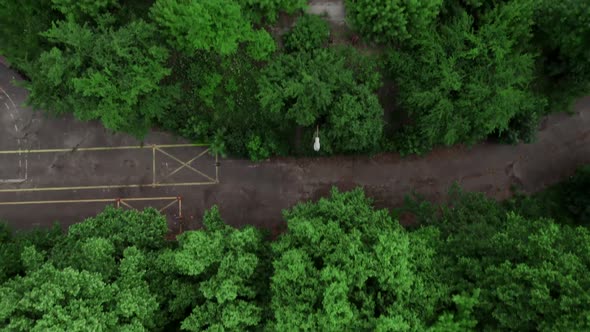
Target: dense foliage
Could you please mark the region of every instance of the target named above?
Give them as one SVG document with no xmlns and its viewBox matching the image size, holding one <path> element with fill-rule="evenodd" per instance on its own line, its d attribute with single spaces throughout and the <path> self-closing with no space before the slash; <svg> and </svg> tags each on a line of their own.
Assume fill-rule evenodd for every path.
<svg viewBox="0 0 590 332">
<path fill-rule="evenodd" d="M 271 36 L 264 30 L 253 31 L 250 21 L 246 18 L 240 5 L 233 0 L 190 1 L 165 0 L 157 0 L 151 8 L 151 17 L 162 30 L 164 36 L 169 42 L 172 48 L 190 55 L 200 50 L 213 51 L 220 55 L 234 54 L 237 50 L 240 43 L 249 41 L 258 43 L 257 49 L 262 51 L 254 53 L 255 57 L 261 59 L 267 57 L 270 52 L 274 51 L 274 42 Z"/>
<path fill-rule="evenodd" d="M 374 72 L 370 63 L 363 61 L 363 56 L 351 49 L 320 49 L 313 53 L 299 52 L 278 56 L 264 70 L 259 81 L 259 97 L 262 110 L 270 113 L 281 114 L 284 121 L 289 121 L 294 125 L 311 128 L 306 137 L 311 141 L 315 125 L 320 126 L 326 138 L 323 150 L 329 152 L 358 152 L 375 150 L 382 135 L 382 117 L 383 111 L 374 92 L 381 84 L 379 75 Z"/>
<path fill-rule="evenodd" d="M 536 17 L 536 41 L 541 49 L 540 67 L 545 78 L 546 89 L 555 103 L 562 102 L 570 105 L 575 97 L 587 93 L 590 89 L 590 2 L 573 0 L 559 1 L 541 0 L 537 8 Z"/>
<path fill-rule="evenodd" d="M 508 131 L 512 119 L 533 114 L 544 107 L 546 101 L 531 90 L 535 64 L 533 55 L 523 52 L 531 32 L 533 9 L 530 2 L 513 2 L 494 9 L 478 18 L 479 27 L 475 30 L 473 17 L 464 12 L 454 17 L 448 25 L 441 27 L 437 33 L 424 36 L 416 46 L 403 51 L 390 53 L 390 66 L 400 89 L 399 102 L 403 108 L 409 110 L 413 123 L 404 129 L 400 148 L 404 152 L 419 152 L 437 145 L 451 145 L 464 142 L 470 144 L 480 141 L 492 133 Z M 420 57 L 415 56 L 416 52 L 420 52 Z"/>
<path fill-rule="evenodd" d="M 330 29 L 327 21 L 318 16 L 307 14 L 299 18 L 292 30 L 286 33 L 283 37 L 285 49 L 290 52 L 300 51 L 307 52 L 311 52 L 317 49 L 323 48 L 328 41 L 330 36 Z"/>
<path fill-rule="evenodd" d="M 443 0 L 345 0 L 348 18 L 352 26 L 356 28 L 360 33 L 377 42 L 386 44 L 405 41 L 411 42 L 414 39 L 421 37 L 432 25 L 436 19 L 442 6 Z"/>
<path fill-rule="evenodd" d="M 31 79 L 27 86 L 31 90 L 30 101 L 34 106 L 50 110 L 57 113 L 73 112 L 80 120 L 100 119 L 106 128 L 116 131 L 125 131 L 139 135 L 143 135 L 174 101 L 170 92 L 171 87 L 162 86 L 159 82 L 171 72 L 164 65 L 168 55 L 167 50 L 154 41 L 155 32 L 152 26 L 142 21 L 136 21 L 116 29 L 103 26 L 94 29 L 88 25 L 80 25 L 72 21 L 60 21 L 53 25 L 51 29 L 43 34 L 52 45 L 51 49 L 42 53 L 37 61 L 27 71 Z"/>
<path fill-rule="evenodd" d="M 519 199 L 502 204 L 478 194 L 469 194 L 453 187 L 448 203 L 436 205 L 415 197 L 392 215 L 388 210 L 376 210 L 360 188 L 346 193 L 333 189 L 330 196 L 315 202 L 301 203 L 283 213 L 287 230 L 274 241 L 266 237 L 266 233 L 249 226 L 239 229 L 226 225 L 215 207 L 203 215 L 204 229 L 186 232 L 173 241 L 164 240 L 167 228 L 165 219 L 151 208 L 142 212 L 108 208 L 97 216 L 71 226 L 65 234 L 58 228 L 14 233 L 4 225 L 0 230 L 0 329 L 16 331 L 67 330 L 160 330 L 288 331 L 295 330 L 346 331 L 369 330 L 388 331 L 581 331 L 589 329 L 590 287 L 590 231 L 585 227 L 565 225 L 537 213 L 544 211 L 525 209 L 533 203 Z M 553 202 L 567 212 L 571 196 L 589 197 L 586 168 L 560 186 L 561 201 L 545 197 L 541 203 Z M 417 227 L 404 230 L 393 216 L 400 213 L 413 215 Z M 577 218 L 585 218 L 584 214 L 571 214 Z"/>
<path fill-rule="evenodd" d="M 321 199 L 316 203 L 301 204 L 284 214 L 289 228 L 285 235 L 273 244 L 274 272 L 271 282 L 272 296 L 272 308 L 275 320 L 272 330 L 283 331 L 292 329 L 325 331 L 362 330 L 423 330 L 427 321 L 432 318 L 437 304 L 445 294 L 445 287 L 439 284 L 427 273 L 433 254 L 432 248 L 424 241 L 414 239 L 384 210 L 374 210 L 360 189 L 343 194 L 333 189 L 331 199 Z"/>
<path fill-rule="evenodd" d="M 550 111 L 568 110 L 575 98 L 590 91 L 589 2 L 574 0 L 345 0 L 348 23 L 371 47 L 337 28 L 318 15 L 301 14 L 307 0 L 105 0 L 95 1 L 51 0 L 27 1 L 5 0 L 0 5 L 0 54 L 28 78 L 31 105 L 59 114 L 70 111 L 81 120 L 99 119 L 109 130 L 129 132 L 140 138 L 151 128 L 159 127 L 194 141 L 211 143 L 213 151 L 260 160 L 276 155 L 309 155 L 318 126 L 322 144 L 321 154 L 370 153 L 394 148 L 403 154 L 426 152 L 438 145 L 473 144 L 487 139 L 510 143 L 534 141 L 539 118 Z M 380 87 L 375 77 L 383 76 L 394 94 L 378 96 Z M 343 42 L 361 46 L 362 52 L 342 51 L 334 45 Z M 286 29 L 280 13 L 296 16 L 293 25 Z M 381 58 L 364 54 L 380 53 Z"/>
</svg>

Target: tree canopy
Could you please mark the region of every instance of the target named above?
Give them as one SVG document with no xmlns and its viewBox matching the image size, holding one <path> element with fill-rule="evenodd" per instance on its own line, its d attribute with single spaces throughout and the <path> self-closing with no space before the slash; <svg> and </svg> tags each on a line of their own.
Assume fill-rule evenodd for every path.
<svg viewBox="0 0 590 332">
<path fill-rule="evenodd" d="M 155 32 L 152 26 L 142 21 L 137 21 L 117 29 L 105 26 L 97 28 L 78 24 L 72 21 L 61 21 L 53 24 L 52 28 L 43 34 L 54 45 L 51 49 L 42 53 L 36 63 L 32 64 L 28 72 L 31 78 L 27 85 L 30 91 L 29 102 L 36 107 L 50 110 L 59 114 L 72 111 L 76 117 L 82 120 L 100 119 L 105 127 L 114 131 L 127 131 L 142 137 L 173 101 L 169 91 L 172 87 L 162 86 L 161 81 L 171 73 L 165 66 L 168 54 L 166 49 L 158 45 L 154 40 Z"/>
<path fill-rule="evenodd" d="M 444 293 L 444 287 L 436 287 L 428 275 L 423 275 L 422 267 L 430 264 L 432 253 L 426 242 L 412 240 L 385 210 L 376 211 L 371 208 L 370 202 L 360 190 L 344 193 L 333 190 L 330 198 L 313 203 L 300 204 L 284 214 L 289 230 L 273 245 L 274 263 L 274 272 L 271 283 L 272 295 L 272 308 L 276 322 L 273 328 L 280 331 L 289 329 L 333 331 L 352 330 L 420 330 L 424 328 L 424 322 L 431 317 L 438 301 Z"/>
<path fill-rule="evenodd" d="M 263 71 L 259 81 L 259 99 L 263 110 L 270 113 L 281 114 L 285 120 L 298 126 L 307 127 L 310 139 L 316 126 L 321 126 L 322 130 L 329 138 L 324 146 L 328 152 L 357 152 L 374 150 L 382 136 L 382 123 L 383 111 L 374 92 L 380 85 L 380 76 L 371 69 L 371 64 L 363 59 L 363 56 L 350 49 L 320 49 L 313 53 L 299 52 L 277 56 Z"/>
<path fill-rule="evenodd" d="M 240 3 L 230 0 L 192 1 L 164 0 L 157 0 L 151 8 L 151 17 L 163 30 L 166 38 L 174 49 L 190 55 L 200 50 L 213 51 L 221 55 L 227 55 L 236 53 L 240 43 L 248 41 L 256 43 L 257 51 L 253 53 L 257 59 L 266 58 L 275 48 L 273 39 L 266 31 L 253 29 L 250 21 L 244 16 Z"/>
<path fill-rule="evenodd" d="M 451 24 L 439 28 L 438 32 L 420 39 L 418 48 L 400 52 L 392 52 L 389 59 L 392 72 L 400 88 L 399 104 L 411 114 L 412 123 L 403 134 L 400 148 L 412 153 L 438 145 L 451 145 L 462 142 L 473 144 L 495 133 L 509 131 L 512 118 L 533 114 L 544 107 L 546 101 L 531 89 L 535 71 L 534 55 L 526 52 L 525 46 L 531 33 L 533 10 L 531 2 L 512 2 L 498 7 L 480 17 L 480 26 L 474 30 L 474 18 L 465 12 L 454 18 Z M 420 56 L 416 57 L 414 52 L 419 52 Z"/>
<path fill-rule="evenodd" d="M 443 0 L 419 0 L 415 1 L 405 0 L 346 0 L 346 8 L 348 19 L 354 28 L 358 30 L 361 34 L 377 42 L 386 44 L 398 42 L 410 42 L 414 39 L 420 38 L 423 34 L 427 34 L 437 17 L 441 8 Z"/>
</svg>

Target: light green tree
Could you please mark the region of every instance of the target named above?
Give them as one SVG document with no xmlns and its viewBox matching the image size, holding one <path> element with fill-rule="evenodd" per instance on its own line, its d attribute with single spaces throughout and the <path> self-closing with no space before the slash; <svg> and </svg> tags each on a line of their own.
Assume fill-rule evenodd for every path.
<svg viewBox="0 0 590 332">
<path fill-rule="evenodd" d="M 274 51 L 274 41 L 270 35 L 263 30 L 254 30 L 251 23 L 245 15 L 238 2 L 231 0 L 210 0 L 206 1 L 192 0 L 187 1 L 171 0 L 157 0 L 151 8 L 151 17 L 163 30 L 169 42 L 173 48 L 189 55 L 201 50 L 214 52 L 223 55 L 235 54 L 241 42 L 254 42 L 255 47 L 251 50 L 253 55 L 260 59 L 264 58 Z"/>
<path fill-rule="evenodd" d="M 261 233 L 252 226 L 239 230 L 224 224 L 216 207 L 205 214 L 203 222 L 205 229 L 187 232 L 180 236 L 177 250 L 164 252 L 160 259 L 159 265 L 163 272 L 177 280 L 169 291 L 182 299 L 169 303 L 170 310 L 180 310 L 179 306 L 185 305 L 184 312 L 189 311 L 190 315 L 184 318 L 181 325 L 183 330 L 196 331 L 240 331 L 251 330 L 263 324 L 264 308 L 267 304 L 263 301 L 268 270 L 264 266 L 269 263 L 265 257 L 265 247 Z M 191 288 L 195 289 L 188 292 L 184 291 Z"/>
<path fill-rule="evenodd" d="M 369 200 L 360 189 L 344 193 L 333 189 L 330 198 L 322 198 L 316 203 L 302 203 L 284 213 L 289 230 L 273 244 L 274 268 L 271 284 L 274 321 L 271 330 L 357 331 L 363 330 L 392 331 L 423 331 L 426 322 L 433 315 L 436 304 L 445 289 L 425 274 L 434 253 L 428 245 L 428 238 L 433 238 L 434 233 L 424 233 L 412 239 L 385 210 L 374 210 Z"/>
</svg>

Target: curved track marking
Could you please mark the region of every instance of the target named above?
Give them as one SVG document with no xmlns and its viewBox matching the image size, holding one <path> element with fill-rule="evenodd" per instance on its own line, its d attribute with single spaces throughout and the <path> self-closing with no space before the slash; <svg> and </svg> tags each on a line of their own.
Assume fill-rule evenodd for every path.
<svg viewBox="0 0 590 332">
<path fill-rule="evenodd" d="M 19 137 L 19 129 L 17 123 L 17 121 L 19 118 L 17 113 L 15 120 L 14 112 L 18 113 L 18 108 L 8 93 L 0 86 L 0 91 L 9 101 L 10 105 L 5 102 L 4 105 L 12 121 L 14 126 L 18 149 L 19 153 L 18 152 L 19 174 L 20 178 L 8 179 L 0 179 L 0 184 L 8 184 L 21 183 L 27 181 L 28 174 L 28 162 L 27 155 L 28 154 L 24 153 L 24 177 L 22 177 L 23 163 L 22 143 Z"/>
</svg>

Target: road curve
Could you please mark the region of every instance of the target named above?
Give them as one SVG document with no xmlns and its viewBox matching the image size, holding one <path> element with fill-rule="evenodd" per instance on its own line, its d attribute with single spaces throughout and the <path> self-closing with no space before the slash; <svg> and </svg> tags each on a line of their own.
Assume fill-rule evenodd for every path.
<svg viewBox="0 0 590 332">
<path fill-rule="evenodd" d="M 379 207 L 392 207 L 398 205 L 406 194 L 414 190 L 436 200 L 443 199 L 451 183 L 458 182 L 465 190 L 484 192 L 490 196 L 500 199 L 508 197 L 510 185 L 516 184 L 530 192 L 538 190 L 570 174 L 581 164 L 590 163 L 590 98 L 585 98 L 576 103 L 574 115 L 556 114 L 544 119 L 536 142 L 532 144 L 509 145 L 481 144 L 471 147 L 439 148 L 426 156 L 402 158 L 395 154 L 385 154 L 372 157 L 296 158 L 277 158 L 259 163 L 236 159 L 221 159 L 219 169 L 219 184 L 157 188 L 140 188 L 62 191 L 58 192 L 0 192 L 0 202 L 89 199 L 93 198 L 183 196 L 184 222 L 191 227 L 198 227 L 203 211 L 215 204 L 219 206 L 223 217 L 229 223 L 236 226 L 248 224 L 275 229 L 282 226 L 281 211 L 300 201 L 315 199 L 326 194 L 333 185 L 346 190 L 362 185 Z M 18 188 L 33 185 L 39 187 L 70 181 L 97 183 L 119 176 L 124 181 L 135 181 L 136 171 L 146 163 L 145 156 L 124 150 L 110 152 L 108 158 L 86 153 L 74 152 L 77 147 L 136 145 L 141 143 L 126 135 L 109 133 L 96 122 L 81 123 L 69 117 L 50 118 L 21 105 L 28 95 L 25 89 L 12 85 L 12 79 L 20 79 L 17 73 L 0 64 L 0 87 L 16 105 L 10 109 L 12 116 L 0 113 L 0 150 L 64 148 L 74 150 L 48 158 L 30 155 L 28 159 L 29 175 L 28 184 L 0 184 L 0 188 Z M 0 218 L 19 228 L 42 225 L 58 220 L 67 225 L 92 215 L 104 208 L 105 203 L 86 204 L 0 205 Z M 0 155 L 0 169 L 20 177 L 21 168 L 16 166 L 19 160 Z M 157 144 L 183 143 L 168 134 L 155 132 L 146 137 L 146 142 Z M 16 112 L 19 118 L 18 135 L 11 133 Z M 123 171 L 126 167 L 131 167 L 128 175 Z M 174 161 L 158 160 L 162 164 Z M 10 176 L 0 172 L 1 178 Z"/>
</svg>

